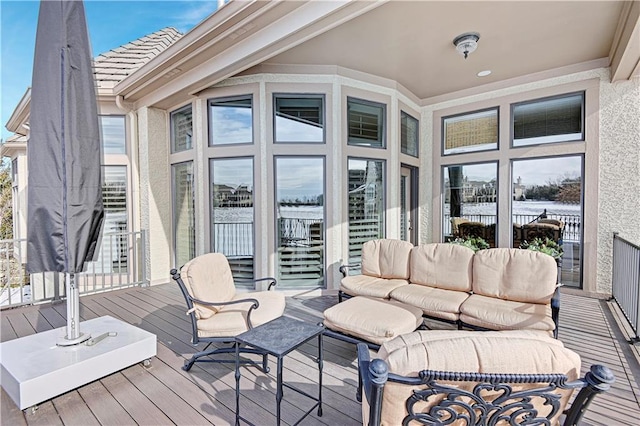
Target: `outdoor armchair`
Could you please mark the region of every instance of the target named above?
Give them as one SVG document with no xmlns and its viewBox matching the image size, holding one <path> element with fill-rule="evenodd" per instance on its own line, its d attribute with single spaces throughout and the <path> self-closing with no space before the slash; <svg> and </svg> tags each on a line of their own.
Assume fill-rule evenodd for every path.
<svg viewBox="0 0 640 426">
<path fill-rule="evenodd" d="M 268 290 L 236 294 L 235 284 L 227 258 L 221 253 L 210 253 L 193 258 L 179 270 L 171 269 L 171 276 L 178 284 L 186 301 L 187 311 L 192 323 L 192 343 L 196 345 L 201 342 L 207 343 L 206 347 L 186 361 L 183 370 L 188 371 L 195 362 L 236 362 L 232 359 L 222 359 L 213 356 L 226 353 L 235 354 L 235 336 L 257 326 L 282 316 L 285 308 L 285 295 L 270 290 L 277 284 L 275 278 L 262 278 L 251 282 L 259 282 L 264 281 L 268 283 Z M 241 348 L 240 353 L 256 353 L 263 355 L 262 368 L 267 371 L 267 361 L 266 354 L 247 348 Z M 213 343 L 232 346 L 210 348 Z M 242 362 L 255 363 L 248 360 Z"/>
<path fill-rule="evenodd" d="M 580 379 L 581 363 L 579 355 L 568 349 L 559 341 L 534 331 L 462 331 L 454 332 L 446 331 L 420 331 L 403 335 L 383 344 L 372 361 L 368 346 L 358 343 L 359 388 L 356 397 L 362 401 L 363 424 L 372 426 L 410 424 L 439 425 L 489 425 L 494 424 L 577 425 L 595 395 L 608 390 L 615 379 L 610 369 L 601 365 L 592 365 L 584 377 Z M 569 405 L 572 395 L 576 390 L 580 391 Z"/>
</svg>

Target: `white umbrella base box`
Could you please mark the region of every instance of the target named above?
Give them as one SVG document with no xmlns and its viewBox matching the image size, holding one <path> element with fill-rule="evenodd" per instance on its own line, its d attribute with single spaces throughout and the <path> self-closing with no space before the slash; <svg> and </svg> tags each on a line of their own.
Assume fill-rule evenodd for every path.
<svg viewBox="0 0 640 426">
<path fill-rule="evenodd" d="M 109 316 L 105 316 L 80 323 L 80 331 L 91 335 L 92 340 L 73 346 L 57 346 L 58 341 L 65 336 L 66 327 L 47 331 L 0 343 L 1 385 L 21 410 L 28 408 L 130 366 L 154 357 L 157 351 L 157 339 L 156 335 Z"/>
</svg>

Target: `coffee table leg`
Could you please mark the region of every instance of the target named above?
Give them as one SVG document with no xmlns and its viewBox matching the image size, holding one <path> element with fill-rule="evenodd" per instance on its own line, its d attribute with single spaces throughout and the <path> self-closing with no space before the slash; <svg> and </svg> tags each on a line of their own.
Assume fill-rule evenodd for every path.
<svg viewBox="0 0 640 426">
<path fill-rule="evenodd" d="M 281 422 L 281 402 L 283 398 L 283 381 L 282 377 L 283 369 L 283 358 L 278 356 L 277 363 L 277 390 L 276 394 L 277 412 L 277 425 L 280 426 Z"/>
<path fill-rule="evenodd" d="M 322 415 L 322 384 L 323 362 L 323 334 L 321 333 L 318 337 L 318 362 L 319 378 L 318 403 L 318 408 L 317 415 L 321 417 Z"/>
<path fill-rule="evenodd" d="M 240 422 L 239 408 L 240 388 L 240 364 L 239 360 L 240 352 L 240 346 L 237 341 L 235 344 L 235 373 L 236 387 L 235 391 L 236 405 L 236 420 L 235 422 L 236 426 L 239 426 Z"/>
</svg>

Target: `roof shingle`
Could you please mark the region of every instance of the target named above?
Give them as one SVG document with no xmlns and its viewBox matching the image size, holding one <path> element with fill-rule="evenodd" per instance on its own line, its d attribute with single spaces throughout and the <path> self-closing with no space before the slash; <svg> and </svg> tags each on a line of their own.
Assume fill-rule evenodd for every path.
<svg viewBox="0 0 640 426">
<path fill-rule="evenodd" d="M 173 27 L 167 27 L 104 53 L 101 54 L 94 59 L 94 75 L 98 88 L 112 88 L 118 83 L 148 62 L 180 38 L 183 35 Z"/>
</svg>

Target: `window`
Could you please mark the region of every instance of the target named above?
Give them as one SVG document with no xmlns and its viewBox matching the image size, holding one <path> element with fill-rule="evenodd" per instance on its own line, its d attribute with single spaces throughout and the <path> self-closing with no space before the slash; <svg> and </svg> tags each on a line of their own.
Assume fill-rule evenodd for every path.
<svg viewBox="0 0 640 426">
<path fill-rule="evenodd" d="M 214 99 L 209 101 L 210 137 L 210 145 L 245 144 L 249 144 L 253 143 L 252 103 L 252 96 L 245 96 L 236 98 Z"/>
<path fill-rule="evenodd" d="M 279 143 L 325 143 L 324 122 L 324 96 L 320 95 L 307 95 L 303 96 L 289 95 L 274 95 L 274 142 Z"/>
<path fill-rule="evenodd" d="M 446 117 L 443 118 L 443 155 L 455 154 L 478 151 L 493 150 L 498 148 L 498 107 L 486 110 Z"/>
<path fill-rule="evenodd" d="M 513 137 L 512 146 L 516 147 L 557 142 L 578 141 L 584 140 L 583 112 L 584 100 L 584 93 L 571 94 L 550 98 L 519 103 L 512 105 L 512 129 Z"/>
<path fill-rule="evenodd" d="M 101 137 L 103 152 L 105 154 L 126 154 L 125 120 L 125 116 L 110 116 L 102 115 L 99 116 Z"/>
<path fill-rule="evenodd" d="M 103 273 L 126 272 L 129 247 L 128 240 L 127 183 L 127 166 L 102 166 L 102 191 L 104 210 L 104 219 L 103 232 L 97 254 L 93 262 L 89 263 L 88 270 L 92 273 Z"/>
<path fill-rule="evenodd" d="M 195 257 L 195 216 L 194 193 L 194 185 L 193 164 L 191 161 L 172 165 L 173 192 L 174 246 L 175 266 L 179 268 L 187 262 Z"/>
<path fill-rule="evenodd" d="M 228 159 L 210 159 L 211 216 L 211 251 L 223 253 L 228 259 L 234 278 L 250 280 L 254 278 L 254 191 L 253 158 L 230 158 Z M 238 281 L 235 286 L 241 287 L 242 283 Z"/>
<path fill-rule="evenodd" d="M 348 193 L 349 237 L 349 263 L 360 263 L 362 244 L 367 241 L 375 239 L 384 238 L 384 216 L 385 208 L 384 204 L 385 184 L 384 176 L 386 163 L 382 160 L 373 160 L 350 158 L 348 162 Z"/>
<path fill-rule="evenodd" d="M 348 140 L 348 144 L 353 145 L 360 145 L 381 148 L 385 148 L 385 129 L 386 105 L 348 97 L 347 102 Z"/>
<path fill-rule="evenodd" d="M 173 153 L 192 149 L 192 137 L 193 133 L 192 122 L 192 108 L 190 104 L 178 110 L 173 112 L 170 114 L 171 137 L 171 152 Z"/>
<path fill-rule="evenodd" d="M 445 241 L 460 237 L 479 237 L 486 241 L 491 247 L 496 247 L 497 211 L 497 163 L 453 165 L 443 167 L 443 232 Z"/>
<path fill-rule="evenodd" d="M 278 284 L 283 287 L 324 287 L 324 181 L 324 157 L 275 157 L 276 231 L 278 263 Z"/>
<path fill-rule="evenodd" d="M 401 152 L 418 158 L 419 146 L 419 124 L 418 120 L 404 112 L 401 112 Z"/>
<path fill-rule="evenodd" d="M 579 287 L 581 282 L 582 248 L 582 193 L 583 159 L 582 155 L 515 160 L 512 162 L 513 190 L 512 211 L 513 233 L 512 247 L 519 247 L 524 241 L 531 242 L 534 238 L 551 239 L 562 247 L 563 253 L 559 281 L 564 285 Z"/>
</svg>

